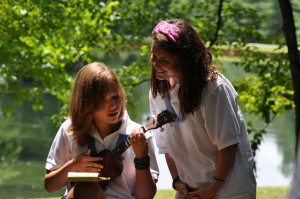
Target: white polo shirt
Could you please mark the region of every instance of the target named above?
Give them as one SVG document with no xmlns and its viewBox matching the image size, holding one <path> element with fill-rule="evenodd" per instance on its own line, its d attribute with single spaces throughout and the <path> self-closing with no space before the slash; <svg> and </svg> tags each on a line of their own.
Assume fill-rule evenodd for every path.
<svg viewBox="0 0 300 199">
<path fill-rule="evenodd" d="M 192 114 L 185 115 L 183 122 L 168 124 L 164 126 L 164 132 L 160 132 L 159 130 L 155 130 L 155 136 L 157 145 L 161 154 L 168 153 L 173 159 L 176 165 L 180 180 L 186 183 L 192 188 L 196 189 L 207 186 L 212 182 L 216 164 L 216 159 L 217 151 L 232 145 L 239 143 L 235 161 L 233 168 L 228 175 L 223 186 L 219 191 L 215 198 L 229 199 L 240 199 L 255 198 L 256 188 L 256 182 L 253 171 L 253 158 L 245 123 L 237 102 L 237 94 L 231 83 L 221 74 L 215 82 L 209 82 L 206 88 L 204 89 L 200 108 Z M 150 90 L 149 97 L 151 114 L 155 115 L 166 109 L 165 103 L 160 94 L 154 99 Z M 179 85 L 170 91 L 170 102 L 177 115 L 179 114 L 179 100 L 177 96 Z"/>
<path fill-rule="evenodd" d="M 67 134 L 67 130 L 72 122 L 68 118 L 61 126 L 58 131 L 50 149 L 47 159 L 46 166 L 46 170 L 53 170 L 61 167 L 67 162 L 77 156 L 78 154 L 83 153 L 87 150 L 87 146 L 82 147 L 78 147 L 77 143 L 73 141 L 71 136 Z M 131 146 L 121 155 L 124 157 L 123 164 L 123 171 L 121 175 L 109 183 L 105 191 L 106 197 L 109 199 L 131 199 L 135 198 L 135 191 L 134 189 L 136 172 L 133 159 L 134 159 L 135 155 Z M 97 132 L 95 128 L 89 133 L 95 138 L 95 142 L 97 153 L 105 149 L 113 150 L 116 146 L 119 134 L 123 134 L 130 135 L 133 128 L 138 128 L 142 126 L 136 123 L 131 120 L 126 112 L 121 126 L 119 130 L 102 139 Z M 155 154 L 155 150 L 152 138 L 150 132 L 146 132 L 146 136 L 148 139 L 150 162 L 151 173 L 154 179 L 158 179 L 159 171 Z M 67 191 L 71 190 L 70 184 L 68 184 Z"/>
</svg>

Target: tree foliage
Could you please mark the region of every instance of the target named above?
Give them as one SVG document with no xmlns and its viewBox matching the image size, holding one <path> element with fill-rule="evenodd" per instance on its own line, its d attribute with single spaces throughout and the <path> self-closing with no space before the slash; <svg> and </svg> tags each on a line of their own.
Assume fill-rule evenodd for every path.
<svg viewBox="0 0 300 199">
<path fill-rule="evenodd" d="M 11 100 L 1 104 L 1 114 L 11 117 L 14 113 L 14 104 L 22 105 L 27 100 L 32 101 L 34 110 L 44 109 L 42 99 L 43 93 L 49 93 L 62 102 L 61 113 L 52 118 L 59 124 L 61 116 L 67 113 L 69 94 L 75 71 L 86 63 L 99 59 L 99 54 L 120 56 L 121 52 L 137 51 L 139 55 L 134 61 L 115 69 L 125 88 L 130 102 L 134 102 L 131 95 L 133 87 L 149 80 L 149 39 L 153 26 L 161 19 L 172 17 L 179 17 L 187 19 L 199 32 L 202 38 L 213 53 L 217 65 L 221 56 L 231 51 L 240 59 L 235 63 L 244 69 L 247 75 L 236 80 L 234 84 L 239 92 L 240 100 L 243 110 L 258 116 L 268 125 L 279 114 L 294 107 L 293 96 L 287 53 L 284 47 L 285 43 L 281 33 L 271 34 L 264 27 L 265 11 L 257 9 L 258 1 L 251 5 L 235 0 L 231 1 L 201 0 L 172 1 L 168 0 L 103 1 L 95 0 L 62 0 L 58 1 L 38 0 L 2 0 L 0 10 L 0 29 L 1 33 L 0 46 L 0 94 L 11 96 Z M 252 146 L 256 151 L 267 128 L 258 128 L 249 121 L 248 126 L 253 139 Z M 264 53 L 254 45 L 248 45 L 255 42 L 279 45 L 273 50 Z M 277 25 L 271 23 L 272 27 Z"/>
<path fill-rule="evenodd" d="M 0 29 L 2 33 L 2 37 L 0 41 L 0 61 L 1 65 L 0 72 L 0 92 L 4 94 L 11 94 L 13 102 L 2 104 L 2 113 L 11 116 L 13 113 L 13 104 L 16 103 L 20 105 L 26 100 L 33 100 L 33 109 L 38 110 L 43 108 L 43 103 L 41 100 L 41 95 L 46 92 L 50 93 L 55 96 L 60 100 L 67 104 L 72 79 L 72 75 L 68 71 L 72 71 L 72 68 L 81 66 L 85 63 L 97 59 L 94 52 L 101 52 L 105 54 L 116 54 L 121 50 L 126 50 L 128 51 L 144 39 L 145 35 L 149 35 L 149 30 L 158 19 L 159 16 L 163 15 L 166 8 L 161 5 L 166 5 L 167 1 L 105 1 L 66 0 L 58 1 L 26 0 L 16 1 L 4 0 L 0 9 L 1 20 L 0 25 Z"/>
</svg>

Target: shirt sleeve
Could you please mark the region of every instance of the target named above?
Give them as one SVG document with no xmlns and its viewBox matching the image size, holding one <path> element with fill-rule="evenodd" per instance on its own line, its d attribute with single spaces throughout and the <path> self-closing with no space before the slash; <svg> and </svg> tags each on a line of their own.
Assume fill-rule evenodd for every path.
<svg viewBox="0 0 300 199">
<path fill-rule="evenodd" d="M 227 147 L 240 142 L 240 128 L 238 120 L 237 110 L 238 110 L 236 99 L 229 87 L 224 84 L 220 84 L 214 89 L 209 93 L 205 95 L 202 106 L 202 111 L 204 118 L 205 128 L 207 129 L 208 135 L 212 143 L 217 146 L 218 150 L 220 150 Z"/>
<path fill-rule="evenodd" d="M 69 139 L 70 139 L 66 132 L 66 130 L 63 125 L 61 125 L 54 139 L 48 154 L 46 162 L 46 169 L 49 170 L 54 170 L 61 167 L 62 166 L 68 161 L 71 159 L 71 143 Z"/>
</svg>

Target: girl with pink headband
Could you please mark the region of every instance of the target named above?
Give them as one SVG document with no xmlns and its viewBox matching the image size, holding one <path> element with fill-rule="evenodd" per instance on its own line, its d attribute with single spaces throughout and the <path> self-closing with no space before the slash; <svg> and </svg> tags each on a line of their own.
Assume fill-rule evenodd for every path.
<svg viewBox="0 0 300 199">
<path fill-rule="evenodd" d="M 149 94 L 149 99 L 151 114 L 156 115 L 162 110 L 169 109 L 174 113 L 175 122 L 164 127 L 164 131 L 155 130 L 156 143 L 160 154 L 164 154 L 173 180 L 173 188 L 177 191 L 176 198 L 226 199 L 256 199 L 256 182 L 253 170 L 253 156 L 244 119 L 238 104 L 238 95 L 230 81 L 221 73 L 219 68 L 213 64 L 211 53 L 207 50 L 198 33 L 193 29 L 189 23 L 181 19 L 163 20 L 152 30 L 151 63 L 152 68 L 151 81 L 151 88 Z"/>
</svg>

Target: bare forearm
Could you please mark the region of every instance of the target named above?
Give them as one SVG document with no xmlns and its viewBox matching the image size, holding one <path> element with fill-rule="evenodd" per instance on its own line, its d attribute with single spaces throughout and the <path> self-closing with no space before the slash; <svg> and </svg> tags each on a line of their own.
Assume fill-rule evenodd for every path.
<svg viewBox="0 0 300 199">
<path fill-rule="evenodd" d="M 49 192 L 54 192 L 59 190 L 67 184 L 68 180 L 67 181 L 67 177 L 69 170 L 69 163 L 66 164 L 66 165 L 56 170 L 52 171 L 47 171 L 45 175 L 45 182 L 44 180 L 45 185 L 45 189 Z"/>
<path fill-rule="evenodd" d="M 228 174 L 232 168 L 234 164 L 237 149 L 238 143 L 234 145 L 230 146 L 218 151 L 217 155 L 216 168 L 214 174 L 214 179 L 211 184 L 207 187 L 202 188 L 197 191 L 199 192 L 195 194 L 199 195 L 202 199 L 202 197 L 207 198 L 211 198 L 217 194 L 217 193 L 223 185 L 224 181 L 226 184 L 226 178 Z"/>
<path fill-rule="evenodd" d="M 136 198 L 139 199 L 153 199 L 157 189 L 156 190 L 156 185 L 154 181 L 150 172 L 150 168 L 145 170 L 140 170 L 136 169 L 136 182 L 135 186 Z"/>
<path fill-rule="evenodd" d="M 233 167 L 236 155 L 238 144 L 237 144 L 230 146 L 218 151 L 217 157 L 216 168 L 214 175 L 217 178 L 223 180 L 225 180 L 229 172 L 232 168 Z"/>
<path fill-rule="evenodd" d="M 173 179 L 178 176 L 178 174 L 176 166 L 173 160 L 169 154 L 165 154 L 166 161 L 171 175 L 172 176 L 172 180 Z"/>
</svg>

